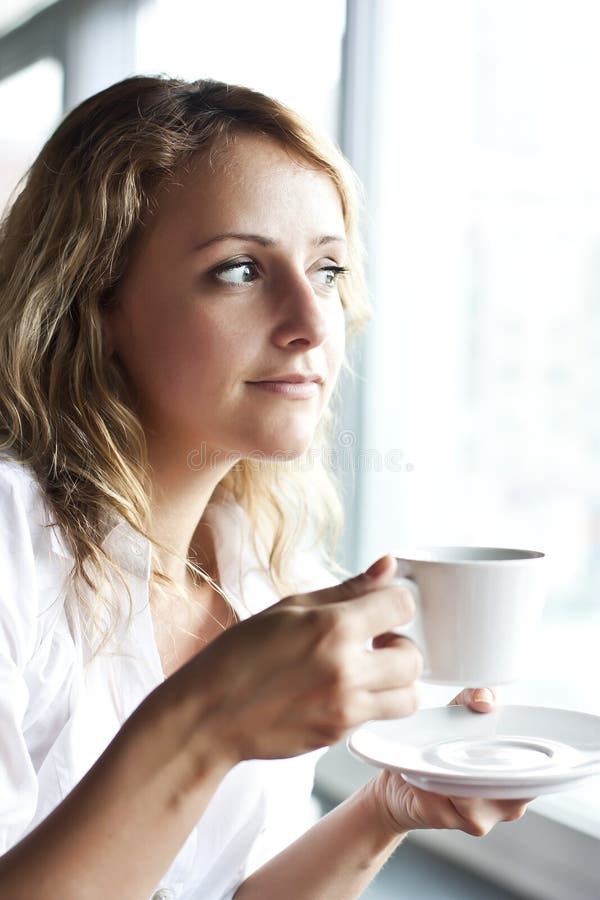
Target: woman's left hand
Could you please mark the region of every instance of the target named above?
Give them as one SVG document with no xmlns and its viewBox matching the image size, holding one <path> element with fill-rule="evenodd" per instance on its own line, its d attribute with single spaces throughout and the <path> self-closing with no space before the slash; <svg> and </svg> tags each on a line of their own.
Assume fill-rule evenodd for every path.
<svg viewBox="0 0 600 900">
<path fill-rule="evenodd" d="M 502 821 L 513 821 L 522 817 L 529 801 L 450 797 L 422 790 L 408 784 L 400 774 L 384 770 L 371 783 L 374 799 L 380 813 L 391 829 L 399 833 L 415 829 L 457 829 L 475 836 L 482 836 L 488 833 L 495 824 Z M 466 705 L 475 711 L 484 713 L 493 710 L 496 697 L 493 689 L 465 689 L 448 705 Z"/>
</svg>

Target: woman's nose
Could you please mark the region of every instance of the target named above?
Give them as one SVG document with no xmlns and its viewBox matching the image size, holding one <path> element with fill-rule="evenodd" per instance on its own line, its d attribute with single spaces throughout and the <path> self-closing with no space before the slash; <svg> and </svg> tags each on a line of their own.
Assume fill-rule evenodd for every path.
<svg viewBox="0 0 600 900">
<path fill-rule="evenodd" d="M 329 335 L 329 318 L 327 314 L 328 305 L 333 301 L 327 298 L 318 296 L 307 276 L 299 276 L 293 279 L 287 279 L 285 285 L 281 284 L 275 299 L 277 311 L 277 324 L 273 333 L 273 340 L 279 347 L 286 347 L 290 345 L 305 346 L 320 346 Z"/>
</svg>

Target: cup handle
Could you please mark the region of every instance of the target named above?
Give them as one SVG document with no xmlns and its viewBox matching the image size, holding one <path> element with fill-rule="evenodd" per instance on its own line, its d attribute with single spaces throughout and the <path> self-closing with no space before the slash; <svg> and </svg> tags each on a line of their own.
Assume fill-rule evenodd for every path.
<svg viewBox="0 0 600 900">
<path fill-rule="evenodd" d="M 411 576 L 397 576 L 394 580 L 394 584 L 404 587 L 410 591 L 414 598 L 416 610 L 415 615 L 410 622 L 392 629 L 393 633 L 409 638 L 418 648 L 424 656 L 426 656 L 424 635 L 420 610 L 420 592 L 417 584 Z"/>
</svg>

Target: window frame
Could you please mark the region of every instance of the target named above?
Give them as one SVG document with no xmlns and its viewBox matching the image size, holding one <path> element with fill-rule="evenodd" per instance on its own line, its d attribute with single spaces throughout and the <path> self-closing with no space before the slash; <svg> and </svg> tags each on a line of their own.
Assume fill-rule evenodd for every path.
<svg viewBox="0 0 600 900">
<path fill-rule="evenodd" d="M 132 74 L 135 58 L 135 35 L 137 10 L 141 0 L 61 0 L 35 14 L 21 24 L 0 36 L 0 80 L 7 78 L 43 58 L 49 57 L 57 60 L 64 69 L 63 112 L 68 112 L 83 99 L 107 84 Z M 91 69 L 89 65 L 89 49 L 93 45 L 96 59 L 102 61 Z"/>
</svg>

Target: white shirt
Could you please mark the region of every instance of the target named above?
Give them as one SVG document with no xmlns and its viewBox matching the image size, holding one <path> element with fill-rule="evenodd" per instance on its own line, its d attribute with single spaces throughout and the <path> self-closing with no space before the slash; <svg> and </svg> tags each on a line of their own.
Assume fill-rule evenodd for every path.
<svg viewBox="0 0 600 900">
<path fill-rule="evenodd" d="M 81 631 L 66 614 L 71 598 L 68 577 L 73 560 L 60 531 L 54 526 L 41 489 L 30 471 L 6 455 L 0 457 L 0 854 L 19 841 L 67 795 L 104 750 L 129 715 L 164 678 L 154 637 L 149 602 L 150 544 L 122 521 L 109 531 L 103 545 L 125 572 L 134 607 L 129 627 L 114 638 L 108 652 L 91 660 Z M 224 778 L 192 833 L 157 887 L 158 896 L 189 900 L 228 900 L 251 871 L 300 834 L 310 823 L 309 801 L 317 752 L 287 760 L 250 760 L 237 765 Z M 278 599 L 252 553 L 245 516 L 232 500 L 206 512 L 213 526 L 220 579 L 240 618 L 259 611 Z M 330 585 L 334 579 L 315 561 L 302 560 L 302 590 Z"/>
</svg>

